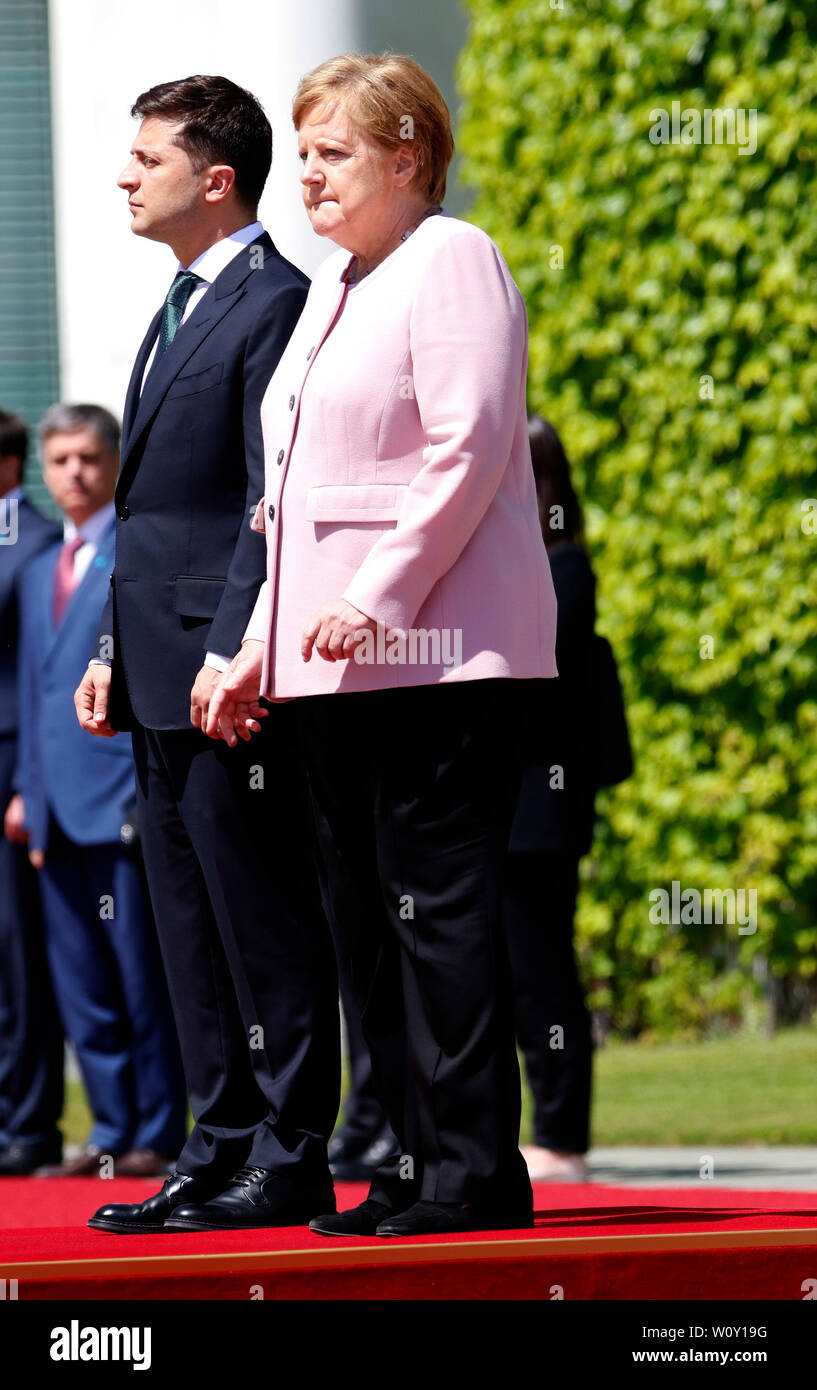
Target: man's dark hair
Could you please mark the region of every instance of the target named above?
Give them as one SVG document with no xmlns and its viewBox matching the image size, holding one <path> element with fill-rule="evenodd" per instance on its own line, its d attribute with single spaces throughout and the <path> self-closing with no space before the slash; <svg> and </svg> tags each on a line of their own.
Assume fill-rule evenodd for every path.
<svg viewBox="0 0 817 1390">
<path fill-rule="evenodd" d="M 20 459 L 21 469 L 21 475 L 28 451 L 29 432 L 25 422 L 13 414 L 0 410 L 0 458 L 16 457 Z"/>
<path fill-rule="evenodd" d="M 226 164 L 234 169 L 236 192 L 241 202 L 253 209 L 257 208 L 272 162 L 272 129 L 261 105 L 250 93 L 224 77 L 198 75 L 157 85 L 140 95 L 131 109 L 131 115 L 143 119 L 153 117 L 181 125 L 175 141 L 187 154 L 197 172 L 212 164 Z"/>
</svg>

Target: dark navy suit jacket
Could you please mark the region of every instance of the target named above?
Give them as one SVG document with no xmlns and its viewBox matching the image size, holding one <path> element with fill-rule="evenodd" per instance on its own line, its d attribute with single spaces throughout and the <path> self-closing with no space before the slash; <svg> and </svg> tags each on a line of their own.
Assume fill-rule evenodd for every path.
<svg viewBox="0 0 817 1390">
<path fill-rule="evenodd" d="M 125 404 L 121 469 L 117 489 L 116 561 L 108 597 L 91 656 L 113 656 L 109 718 L 114 728 L 190 729 L 190 692 L 208 649 L 230 659 L 237 652 L 267 569 L 264 537 L 250 529 L 249 521 L 264 491 L 264 455 L 259 404 L 303 307 L 310 280 L 278 253 L 266 232 L 234 257 L 201 299 L 147 379 L 140 398 L 140 384 L 161 317 L 156 315 L 138 353 Z"/>
<path fill-rule="evenodd" d="M 13 530 L 5 542 L 0 535 L 0 735 L 15 734 L 17 729 L 17 692 L 18 584 L 24 568 L 34 555 L 60 536 L 60 527 L 48 520 L 25 499 L 21 497 L 16 508 L 16 536 Z M 0 510 L 4 504 L 0 498 Z"/>
<path fill-rule="evenodd" d="M 100 537 L 96 555 L 68 603 L 58 628 L 53 621 L 54 575 L 62 541 L 37 556 L 27 567 L 20 586 L 20 626 L 19 671 L 20 713 L 16 785 L 24 800 L 31 848 L 47 849 L 50 810 L 67 836 L 80 845 L 119 842 L 124 805 L 134 794 L 131 737 L 89 738 L 78 723 L 72 698 L 87 665 L 87 655 L 109 587 L 109 577 L 113 561 L 115 528 L 113 522 Z"/>
</svg>

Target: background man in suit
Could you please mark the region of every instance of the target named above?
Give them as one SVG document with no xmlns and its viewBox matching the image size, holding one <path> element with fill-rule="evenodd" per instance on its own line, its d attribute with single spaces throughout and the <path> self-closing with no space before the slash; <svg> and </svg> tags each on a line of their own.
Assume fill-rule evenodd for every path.
<svg viewBox="0 0 817 1390">
<path fill-rule="evenodd" d="M 27 858 L 25 832 L 13 792 L 13 773 L 17 755 L 18 704 L 17 691 L 18 589 L 21 574 L 32 557 L 59 537 L 59 528 L 39 513 L 27 500 L 21 483 L 28 449 L 28 432 L 23 420 L 0 410 L 0 811 L 4 816 L 4 833 L 0 835 L 0 1175 L 25 1175 L 44 1163 L 60 1160 L 62 1138 L 57 1126 L 63 1103 L 63 1039 L 46 963 L 37 877 Z"/>
<path fill-rule="evenodd" d="M 186 1095 L 179 1051 L 140 862 L 120 841 L 124 805 L 132 798 L 134 781 L 129 739 L 89 743 L 78 726 L 71 701 L 106 599 L 115 532 L 113 498 L 119 463 L 119 423 L 100 407 L 57 405 L 46 413 L 39 428 L 43 473 L 49 492 L 65 516 L 64 538 L 31 561 L 21 583 L 19 684 L 20 730 L 16 780 L 32 864 L 39 870 L 48 959 L 65 1032 L 74 1045 L 95 1123 L 83 1153 L 57 1167 L 37 1170 L 44 1176 L 100 1175 L 102 1159 L 113 1157 L 117 1176 L 161 1175 L 183 1146 L 186 1129 Z"/>
<path fill-rule="evenodd" d="M 204 1229 L 301 1223 L 334 1201 L 326 1149 L 339 1099 L 339 1035 L 334 958 L 310 854 L 311 823 L 290 708 L 255 709 L 259 743 L 231 747 L 208 739 L 202 729 L 219 675 L 239 647 L 267 565 L 263 540 L 248 524 L 265 487 L 260 402 L 305 301 L 309 280 L 279 254 L 255 215 L 271 161 L 271 129 L 256 99 L 223 77 L 194 77 L 156 87 L 139 97 L 131 112 L 143 120 L 119 184 L 128 194 L 133 233 L 170 244 L 179 262 L 175 280 L 138 353 L 126 401 L 122 465 L 116 493 L 116 563 L 95 655 L 110 666 L 92 661 L 76 696 L 78 718 L 87 731 L 105 736 L 132 728 L 140 823 L 149 882 L 178 1027 L 195 1123 L 172 1179 L 146 1204 L 101 1208 L 90 1224 L 107 1231 L 161 1230 L 182 1202 L 209 1202 Z"/>
</svg>

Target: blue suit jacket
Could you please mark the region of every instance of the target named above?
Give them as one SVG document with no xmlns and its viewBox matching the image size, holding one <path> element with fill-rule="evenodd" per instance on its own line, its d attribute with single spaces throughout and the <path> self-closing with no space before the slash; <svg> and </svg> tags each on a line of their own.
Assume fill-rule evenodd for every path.
<svg viewBox="0 0 817 1390">
<path fill-rule="evenodd" d="M 119 842 L 123 806 L 134 793 L 131 739 L 128 735 L 111 739 L 89 738 L 78 722 L 72 697 L 87 666 L 87 657 L 108 590 L 114 551 L 115 528 L 113 522 L 101 536 L 95 557 L 67 605 L 59 628 L 53 622 L 54 575 L 62 541 L 37 556 L 25 570 L 20 587 L 19 699 L 20 707 L 16 786 L 24 798 L 31 848 L 47 848 L 49 810 L 72 841 L 84 845 Z"/>
<path fill-rule="evenodd" d="M 190 692 L 208 649 L 230 659 L 238 650 L 266 572 L 265 537 L 251 530 L 249 522 L 264 491 L 264 450 L 260 418 L 261 400 L 306 300 L 310 280 L 279 253 L 266 233 L 237 254 L 206 292 L 139 390 L 161 314 L 155 316 L 137 356 L 125 404 L 120 474 L 117 489 L 116 565 L 97 636 L 87 656 L 113 656 L 109 718 L 114 728 L 190 729 Z"/>
<path fill-rule="evenodd" d="M 16 734 L 17 728 L 17 655 L 18 633 L 18 585 L 24 568 L 36 553 L 60 537 L 60 527 L 48 520 L 23 497 L 16 508 L 16 536 L 4 542 L 0 535 L 0 735 Z"/>
</svg>

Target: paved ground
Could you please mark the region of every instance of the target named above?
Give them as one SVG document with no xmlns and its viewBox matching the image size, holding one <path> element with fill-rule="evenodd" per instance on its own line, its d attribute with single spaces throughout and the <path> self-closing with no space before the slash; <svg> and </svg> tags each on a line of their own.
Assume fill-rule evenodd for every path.
<svg viewBox="0 0 817 1390">
<path fill-rule="evenodd" d="M 708 1149 L 702 1147 L 614 1147 L 593 1149 L 589 1156 L 590 1175 L 594 1181 L 637 1186 L 698 1187 L 703 1182 L 719 1187 L 817 1191 L 817 1148 L 791 1146 L 769 1147 L 721 1147 Z"/>
</svg>

